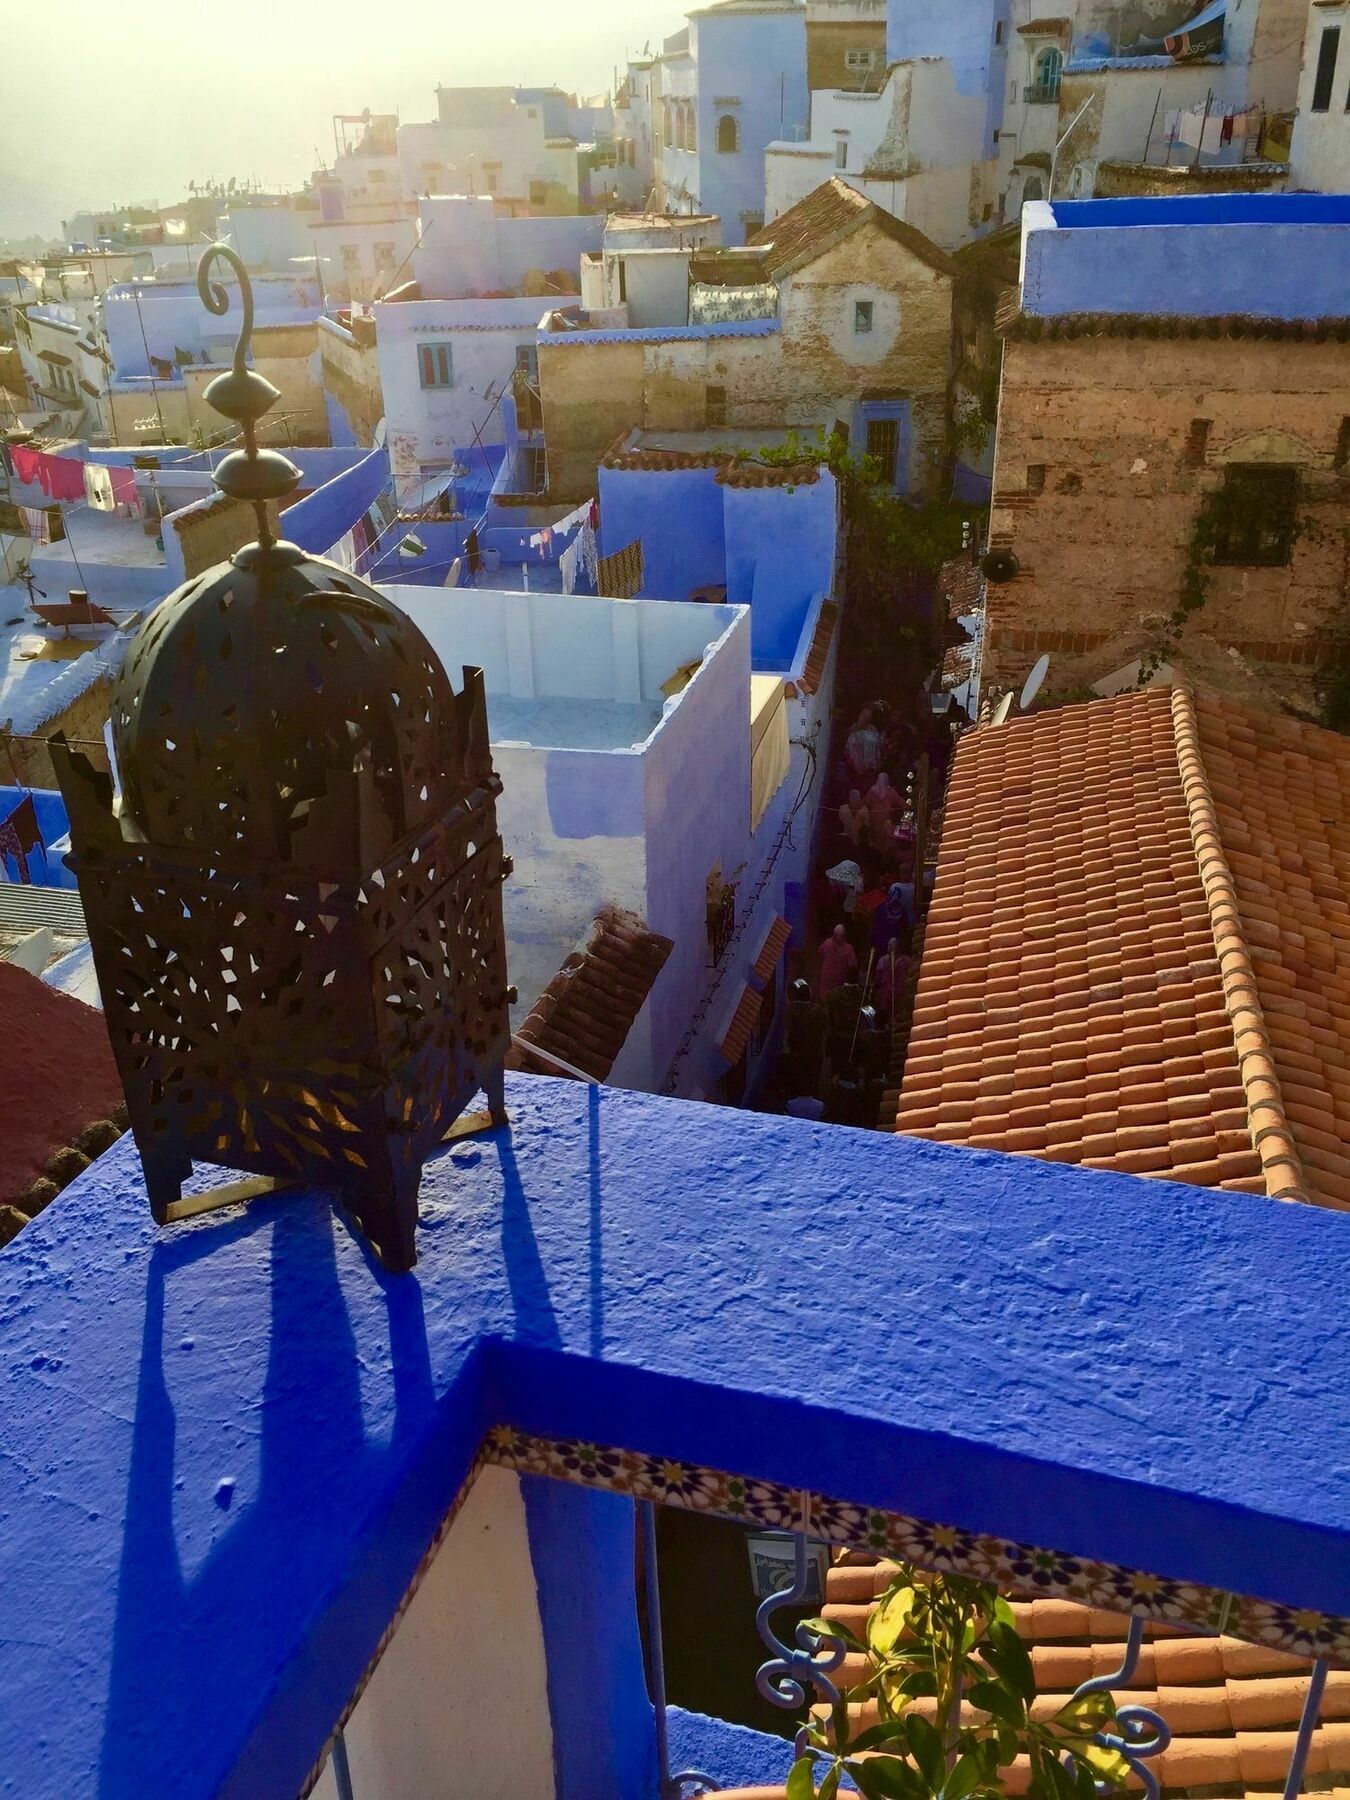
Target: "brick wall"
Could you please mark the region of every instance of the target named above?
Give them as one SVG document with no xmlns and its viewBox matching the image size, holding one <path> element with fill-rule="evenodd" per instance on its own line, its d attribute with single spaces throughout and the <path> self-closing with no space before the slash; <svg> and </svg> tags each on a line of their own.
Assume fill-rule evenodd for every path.
<svg viewBox="0 0 1350 1800">
<path fill-rule="evenodd" d="M 1012 549 L 1022 566 L 1018 578 L 988 592 L 986 678 L 992 686 L 1018 682 L 1043 651 L 1053 652 L 1052 685 L 1063 688 L 1097 680 L 1146 649 L 1177 604 L 1202 495 L 1223 483 L 1227 462 L 1297 464 L 1301 470 L 1301 514 L 1314 528 L 1296 541 L 1288 567 L 1210 567 L 1206 600 L 1182 634 L 1204 633 L 1253 661 L 1313 667 L 1347 600 L 1344 532 L 1350 508 L 1350 482 L 1336 465 L 1350 399 L 1344 344 L 1249 337 L 1198 339 L 1152 336 L 1006 342 L 990 528 L 992 545 Z"/>
<path fill-rule="evenodd" d="M 236 551 L 257 537 L 256 515 L 251 503 L 218 494 L 179 513 L 167 528 L 176 531 L 180 539 L 185 580 L 229 558 Z M 278 504 L 268 501 L 268 514 L 274 531 L 278 530 Z"/>
</svg>

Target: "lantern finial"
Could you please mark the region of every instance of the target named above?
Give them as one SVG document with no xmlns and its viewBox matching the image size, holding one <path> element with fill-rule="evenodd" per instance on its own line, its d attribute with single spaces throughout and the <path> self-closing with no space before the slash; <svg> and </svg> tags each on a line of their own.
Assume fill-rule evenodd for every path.
<svg viewBox="0 0 1350 1800">
<path fill-rule="evenodd" d="M 238 278 L 243 315 L 229 372 L 216 377 L 205 390 L 204 399 L 219 413 L 242 426 L 244 449 L 226 456 L 214 473 L 215 485 L 230 497 L 248 501 L 254 506 L 258 522 L 258 549 L 265 555 L 278 544 L 266 512 L 266 501 L 282 499 L 298 487 L 301 473 L 288 458 L 275 451 L 258 449 L 256 438 L 257 423 L 280 396 L 278 388 L 247 364 L 254 323 L 254 303 L 250 277 L 240 257 L 231 246 L 218 241 L 209 246 L 198 263 L 197 284 L 200 300 L 213 315 L 223 318 L 229 310 L 229 291 L 222 282 L 210 280 L 210 267 L 217 259 L 226 262 Z"/>
</svg>

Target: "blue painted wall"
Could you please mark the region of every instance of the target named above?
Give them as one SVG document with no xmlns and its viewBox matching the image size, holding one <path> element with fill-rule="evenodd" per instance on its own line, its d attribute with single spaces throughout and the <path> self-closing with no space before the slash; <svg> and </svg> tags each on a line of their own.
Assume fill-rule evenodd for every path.
<svg viewBox="0 0 1350 1800">
<path fill-rule="evenodd" d="M 836 485 L 830 472 L 821 469 L 819 481 L 794 487 L 746 488 L 724 486 L 727 602 L 752 605 L 752 656 L 755 670 L 771 672 L 790 670 L 811 604 L 832 591 L 836 520 Z"/>
<path fill-rule="evenodd" d="M 891 62 L 936 56 L 950 61 L 958 94 L 988 96 L 985 155 L 994 154 L 993 130 L 1001 123 L 1010 32 L 1010 0 L 943 0 L 936 6 L 932 0 L 888 0 L 887 27 L 887 59 Z"/>
<path fill-rule="evenodd" d="M 75 875 L 65 864 L 64 856 L 52 847 L 69 836 L 69 823 L 63 799 L 58 791 L 0 786 L 0 822 L 6 820 L 27 795 L 31 792 L 39 830 L 47 847 L 45 860 L 40 852 L 29 853 L 28 860 L 30 881 L 36 885 L 72 889 L 77 887 Z M 0 865 L 9 881 L 19 880 L 17 861 L 11 857 L 0 857 Z"/>
<path fill-rule="evenodd" d="M 764 151 L 771 141 L 803 137 L 810 117 L 806 70 L 806 8 L 792 10 L 756 12 L 704 10 L 690 17 L 690 45 L 696 61 L 697 165 L 695 185 L 700 210 L 721 216 L 724 244 L 740 244 L 746 241 L 745 213 L 763 218 L 765 203 Z M 724 112 L 736 117 L 741 128 L 737 152 L 717 151 L 717 120 Z M 736 106 L 718 107 L 718 98 L 738 98 Z"/>
<path fill-rule="evenodd" d="M 298 1791 L 492 1424 L 691 1461 L 1297 1606 L 1350 1613 L 1350 1494 L 1342 1472 L 1350 1414 L 1350 1317 L 1324 1305 L 1310 1331 L 1310 1296 L 1350 1292 L 1350 1239 L 1344 1219 L 1312 1207 L 528 1077 L 508 1080 L 512 1129 L 434 1157 L 423 1178 L 419 1266 L 407 1277 L 382 1275 L 319 1193 L 299 1190 L 159 1232 L 150 1219 L 132 1143 L 122 1139 L 0 1254 L 0 1439 L 8 1456 L 0 1566 L 0 1769 L 22 1799 L 289 1800 Z M 883 1356 L 821 1353 L 821 1345 L 867 1345 L 877 1325 L 876 1285 L 833 1278 L 857 1267 L 904 1271 L 904 1323 Z"/>
<path fill-rule="evenodd" d="M 788 1740 L 672 1706 L 667 1714 L 671 1768 L 675 1771 L 696 1770 L 713 1776 L 722 1788 L 782 1785 L 792 1762 L 792 1746 Z"/>
<path fill-rule="evenodd" d="M 628 1497 L 587 1491 L 539 1477 L 521 1479 L 546 1657 L 558 1800 L 639 1800 L 655 1795 L 657 1767 L 654 1718 L 646 1687 L 634 1582 L 635 1508 Z"/>
<path fill-rule="evenodd" d="M 699 586 L 724 582 L 726 559 L 723 522 L 723 488 L 716 483 L 716 469 L 627 470 L 599 467 L 599 493 L 602 525 L 601 549 L 608 556 L 640 536 L 643 544 L 644 566 L 643 597 L 683 601 Z"/>
<path fill-rule="evenodd" d="M 1148 201 L 1095 201 L 1055 205 L 1051 227 L 1046 206 L 1026 208 L 1024 223 L 1022 306 L 1029 313 L 1052 316 L 1081 311 L 1202 316 L 1242 313 L 1284 320 L 1345 314 L 1350 262 L 1350 199 L 1343 197 L 1289 196 L 1264 195 Z"/>
<path fill-rule="evenodd" d="M 379 446 L 365 454 L 359 462 L 332 477 L 280 514 L 280 523 L 283 536 L 311 554 L 323 555 L 344 536 L 392 483 L 387 450 Z"/>
</svg>

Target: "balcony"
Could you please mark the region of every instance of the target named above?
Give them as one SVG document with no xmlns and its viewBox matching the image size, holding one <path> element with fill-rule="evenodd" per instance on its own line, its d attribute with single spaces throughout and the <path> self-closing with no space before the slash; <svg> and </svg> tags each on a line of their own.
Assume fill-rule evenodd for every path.
<svg viewBox="0 0 1350 1800">
<path fill-rule="evenodd" d="M 416 1272 L 385 1275 L 324 1196 L 298 1190 L 157 1231 L 125 1139 L 71 1185 L 0 1257 L 6 1529 L 0 1534 L 0 1759 L 24 1800 L 86 1795 L 669 1800 L 690 1760 L 725 1785 L 784 1779 L 801 1710 L 788 1687 L 785 1735 L 737 1729 L 662 1704 L 660 1657 L 644 1669 L 638 1615 L 660 1643 L 651 1536 L 661 1516 L 804 1534 L 833 1546 L 829 1616 L 862 1624 L 878 1584 L 877 1553 L 994 1582 L 1013 1595 L 1015 1629 L 1063 1649 L 1044 1692 L 1072 1694 L 1094 1661 L 1041 1627 L 1067 1601 L 1093 1607 L 1089 1632 L 1104 1645 L 1091 1676 L 1116 1676 L 1126 1696 L 1167 1687 L 1162 1647 L 1212 1644 L 1218 1706 L 1227 1645 L 1350 1666 L 1350 1498 L 1342 1478 L 1350 1329 L 1333 1306 L 1308 1330 L 1308 1296 L 1350 1291 L 1350 1236 L 1337 1214 L 1222 1192 L 524 1076 L 508 1082 L 511 1129 L 450 1145 L 425 1171 Z M 1157 1763 L 1167 1788 L 1236 1791 L 1342 1767 L 1344 1682 L 1305 1668 L 1294 1714 L 1266 1694 L 1268 1728 L 1221 1758 Z M 787 1628 L 768 1605 L 764 1684 L 849 1678 L 832 1649 Z"/>
<path fill-rule="evenodd" d="M 1028 84 L 1024 91 L 1024 102 L 1029 105 L 1058 105 L 1060 93 L 1060 82 L 1056 80 L 1051 82 Z"/>
</svg>

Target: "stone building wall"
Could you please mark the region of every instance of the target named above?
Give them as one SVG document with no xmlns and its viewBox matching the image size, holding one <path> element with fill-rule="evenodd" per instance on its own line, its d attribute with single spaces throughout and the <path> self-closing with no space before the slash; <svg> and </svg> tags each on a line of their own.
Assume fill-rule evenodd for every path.
<svg viewBox="0 0 1350 1800">
<path fill-rule="evenodd" d="M 886 66 L 886 20 L 882 12 L 876 19 L 846 21 L 830 19 L 807 19 L 807 80 L 809 90 L 878 90 Z M 871 70 L 850 68 L 846 53 L 859 50 L 874 52 Z"/>
<path fill-rule="evenodd" d="M 353 318 L 350 332 L 328 323 L 318 333 L 323 387 L 335 400 L 345 416 L 357 444 L 366 448 L 373 447 L 375 430 L 385 415 L 374 324 L 363 318 Z"/>
<path fill-rule="evenodd" d="M 1206 569 L 1207 593 L 1177 643 L 1184 656 L 1187 637 L 1201 632 L 1253 663 L 1294 665 L 1311 675 L 1346 607 L 1346 533 L 1350 494 L 1345 464 L 1350 406 L 1350 349 L 1335 336 L 1103 336 L 1018 338 L 1015 328 L 1005 346 L 990 532 L 991 547 L 1012 549 L 1021 571 L 1011 583 L 989 586 L 985 678 L 990 689 L 1019 682 L 1043 652 L 1052 652 L 1052 686 L 1061 691 L 1102 678 L 1157 642 L 1161 625 L 1177 606 L 1203 495 L 1223 485 L 1228 463 L 1294 465 L 1300 469 L 1302 526 L 1287 566 L 1213 566 Z"/>
<path fill-rule="evenodd" d="M 58 785 L 45 740 L 59 731 L 82 749 L 98 767 L 106 767 L 106 755 L 102 749 L 103 729 L 109 716 L 111 677 L 104 675 L 95 680 L 86 690 L 25 737 L 4 735 L 6 757 L 3 766 L 5 777 L 23 785 L 41 789 L 55 789 Z"/>
<path fill-rule="evenodd" d="M 731 429 L 794 427 L 807 432 L 851 423 L 854 404 L 868 399 L 913 401 L 915 469 L 926 469 L 920 487 L 930 483 L 938 466 L 946 423 L 953 339 L 953 281 L 875 227 L 854 232 L 780 284 L 780 333 L 763 336 L 716 334 L 653 337 L 616 333 L 598 342 L 539 343 L 540 380 L 551 495 L 559 500 L 593 493 L 597 463 L 618 436 L 635 426 L 653 430 L 701 430 L 717 422 Z M 874 306 L 874 329 L 863 336 L 854 332 L 854 303 L 868 299 Z"/>
</svg>

